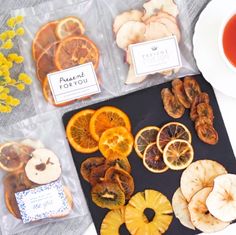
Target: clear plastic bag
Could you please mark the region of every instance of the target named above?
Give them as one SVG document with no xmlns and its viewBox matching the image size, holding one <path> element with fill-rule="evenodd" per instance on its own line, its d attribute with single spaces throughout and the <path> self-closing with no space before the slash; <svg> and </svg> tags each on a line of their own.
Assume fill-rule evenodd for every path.
<svg viewBox="0 0 236 235">
<path fill-rule="evenodd" d="M 50 22 L 56 21 L 60 22 L 68 17 L 74 17 L 81 21 L 85 28 L 84 36 L 92 42 L 97 48 L 99 52 L 99 64 L 96 73 L 99 83 L 100 83 L 101 93 L 93 95 L 86 99 L 75 101 L 73 107 L 83 106 L 88 103 L 94 103 L 100 100 L 106 99 L 113 97 L 117 94 L 117 82 L 113 77 L 113 72 L 110 65 L 110 60 L 108 52 L 109 48 L 107 45 L 106 37 L 104 35 L 103 26 L 98 11 L 97 2 L 93 0 L 54 0 L 37 5 L 33 7 L 16 10 L 12 12 L 12 15 L 20 15 L 24 16 L 24 21 L 25 35 L 21 38 L 20 45 L 20 49 L 25 59 L 25 69 L 30 76 L 32 76 L 34 83 L 31 90 L 35 106 L 38 113 L 49 111 L 58 108 L 47 102 L 42 91 L 43 84 L 37 79 L 36 66 L 37 61 L 34 61 L 32 53 L 32 44 L 36 35 L 44 26 Z M 45 36 L 50 32 L 45 32 Z"/>
<path fill-rule="evenodd" d="M 107 0 L 55 0 L 40 4 L 30 8 L 16 10 L 11 14 L 16 15 L 22 15 L 26 18 L 24 26 L 26 30 L 25 36 L 21 38 L 20 45 L 21 51 L 25 58 L 25 67 L 27 71 L 34 79 L 34 84 L 31 89 L 35 106 L 38 113 L 52 110 L 57 108 L 46 102 L 42 92 L 41 84 L 36 78 L 35 63 L 32 56 L 32 43 L 38 30 L 44 25 L 54 20 L 60 20 L 69 16 L 73 16 L 81 19 L 85 27 L 85 35 L 95 43 L 100 52 L 100 63 L 97 71 L 97 75 L 100 80 L 101 93 L 92 96 L 88 99 L 78 100 L 73 104 L 62 107 L 62 112 L 76 108 L 82 107 L 105 100 L 162 83 L 177 77 L 181 77 L 198 73 L 192 54 L 191 35 L 191 28 L 188 22 L 188 16 L 189 10 L 185 7 L 185 1 L 177 0 L 175 1 L 179 9 L 179 14 L 177 18 L 178 24 L 181 31 L 181 40 L 179 45 L 182 61 L 182 68 L 177 72 L 170 75 L 163 75 L 159 74 L 149 75 L 147 79 L 137 84 L 125 84 L 128 72 L 128 65 L 125 61 L 125 53 L 117 46 L 113 29 L 113 24 L 116 16 L 126 11 L 135 9 L 139 10 L 143 10 L 144 0 L 129 0 L 125 1 Z"/>
<path fill-rule="evenodd" d="M 127 77 L 129 67 L 125 60 L 125 52 L 117 46 L 115 35 L 113 28 L 113 24 L 115 19 L 118 15 L 128 11 L 135 10 L 144 11 L 143 4 L 149 1 L 139 0 L 134 0 L 120 1 L 118 2 L 114 0 L 100 0 L 99 3 L 99 10 L 101 13 L 103 19 L 107 34 L 108 40 L 110 44 L 113 61 L 115 65 L 116 71 L 116 76 L 119 82 L 120 86 L 119 85 L 121 94 L 124 94 L 139 90 L 162 83 L 173 79 L 177 77 L 183 77 L 189 75 L 197 74 L 198 70 L 195 64 L 194 58 L 192 54 L 191 29 L 190 24 L 188 20 L 189 9 L 185 8 L 186 1 L 180 0 L 174 0 L 177 6 L 179 11 L 179 15 L 177 16 L 177 20 L 181 33 L 181 39 L 179 43 L 180 52 L 182 61 L 182 65 L 181 69 L 177 72 L 170 75 L 163 75 L 157 73 L 153 75 L 149 75 L 148 78 L 141 82 L 136 84 L 131 84 L 127 85 L 125 84 Z"/>
<path fill-rule="evenodd" d="M 11 172 L 7 172 L 2 169 L 0 171 L 1 182 L 0 186 L 1 200 L 0 223 L 3 234 L 13 234 L 23 232 L 29 229 L 49 223 L 53 222 L 62 221 L 77 217 L 81 217 L 87 214 L 88 212 L 85 200 L 83 196 L 75 168 L 72 159 L 69 148 L 64 137 L 65 136 L 62 125 L 56 114 L 52 112 L 35 117 L 1 129 L 0 140 L 1 145 L 5 143 L 19 142 L 26 139 L 37 140 L 44 144 L 45 148 L 51 150 L 59 159 L 62 171 L 59 179 L 60 179 L 62 183 L 71 193 L 73 200 L 73 205 L 69 213 L 65 216 L 60 216 L 57 218 L 47 218 L 32 222 L 26 223 L 24 224 L 21 219 L 18 219 L 9 212 L 5 203 L 5 195 L 4 190 L 4 186 L 2 182 L 5 178 L 7 174 L 12 174 Z M 12 172 L 15 173 L 21 171 L 22 169 Z M 24 167 L 22 171 L 26 171 Z"/>
</svg>

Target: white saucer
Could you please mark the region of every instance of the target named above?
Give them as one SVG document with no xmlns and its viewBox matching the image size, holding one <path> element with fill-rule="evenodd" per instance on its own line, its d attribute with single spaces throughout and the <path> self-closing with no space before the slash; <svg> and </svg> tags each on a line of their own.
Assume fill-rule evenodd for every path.
<svg viewBox="0 0 236 235">
<path fill-rule="evenodd" d="M 236 98 L 236 72 L 234 71 L 228 66 L 220 52 L 218 44 L 219 36 L 223 21 L 224 21 L 226 16 L 230 14 L 234 8 L 236 13 L 236 5 L 235 0 L 229 0 L 225 1 L 219 0 L 212 0 L 206 7 L 201 14 L 197 23 L 196 23 L 194 36 L 193 37 L 194 55 L 199 69 L 202 73 L 205 78 L 213 87 L 227 95 Z"/>
</svg>

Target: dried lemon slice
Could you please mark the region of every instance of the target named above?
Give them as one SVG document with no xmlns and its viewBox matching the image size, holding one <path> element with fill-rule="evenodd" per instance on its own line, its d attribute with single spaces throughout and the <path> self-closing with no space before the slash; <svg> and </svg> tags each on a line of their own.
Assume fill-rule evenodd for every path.
<svg viewBox="0 0 236 235">
<path fill-rule="evenodd" d="M 160 151 L 163 152 L 164 149 L 167 144 L 171 141 L 176 139 L 180 139 L 188 141 L 190 144 L 192 140 L 191 134 L 187 127 L 180 123 L 176 122 L 171 122 L 169 123 L 168 123 L 161 128 L 157 136 L 157 145 Z"/>
<path fill-rule="evenodd" d="M 170 169 L 175 170 L 180 170 L 184 169 L 190 165 L 193 160 L 194 156 L 194 151 L 192 146 L 188 141 L 182 140 L 174 140 L 170 142 L 166 145 L 166 146 L 163 153 L 163 158 L 165 163 Z"/>
<path fill-rule="evenodd" d="M 136 134 L 135 138 L 134 147 L 137 154 L 140 158 L 143 158 L 143 155 L 145 150 L 149 144 L 157 142 L 156 141 L 157 136 L 159 129 L 159 128 L 155 126 L 149 126 L 142 129 Z"/>
</svg>

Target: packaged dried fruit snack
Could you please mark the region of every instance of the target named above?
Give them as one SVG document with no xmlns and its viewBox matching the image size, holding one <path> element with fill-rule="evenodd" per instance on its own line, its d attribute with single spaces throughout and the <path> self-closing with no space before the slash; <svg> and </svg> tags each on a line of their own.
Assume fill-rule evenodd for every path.
<svg viewBox="0 0 236 235">
<path fill-rule="evenodd" d="M 126 93 L 144 88 L 165 82 L 174 78 L 198 73 L 191 50 L 191 29 L 188 20 L 189 9 L 185 6 L 187 1 L 179 0 L 150 0 L 146 1 L 142 0 L 129 0 L 117 3 L 117 1 L 103 0 L 99 2 L 100 9 L 103 13 L 105 25 L 108 32 L 109 41 L 112 42 L 112 46 L 113 57 L 116 69 L 119 71 L 117 79 L 120 81 L 121 93 Z"/>
<path fill-rule="evenodd" d="M 87 210 L 86 206 L 74 166 L 67 146 L 63 137 L 64 135 L 59 118 L 53 112 L 33 117 L 8 127 L 1 129 L 0 144 L 0 176 L 1 180 L 0 187 L 1 200 L 0 221 L 1 230 L 3 234 L 13 234 L 52 222 L 62 221 L 76 217 L 81 218 L 87 214 Z"/>
<path fill-rule="evenodd" d="M 54 0 L 31 7 L 17 10 L 11 14 L 24 16 L 25 21 L 24 26 L 26 33 L 20 42 L 22 53 L 25 57 L 25 67 L 29 70 L 28 72 L 34 80 L 34 85 L 32 89 L 33 98 L 38 112 L 45 112 L 60 107 L 68 106 L 73 104 L 77 107 L 115 96 L 117 89 L 117 84 L 112 72 L 107 43 L 104 31 L 103 23 L 101 22 L 96 1 L 90 0 L 85 0 L 81 1 L 77 0 L 56 1 Z"/>
</svg>

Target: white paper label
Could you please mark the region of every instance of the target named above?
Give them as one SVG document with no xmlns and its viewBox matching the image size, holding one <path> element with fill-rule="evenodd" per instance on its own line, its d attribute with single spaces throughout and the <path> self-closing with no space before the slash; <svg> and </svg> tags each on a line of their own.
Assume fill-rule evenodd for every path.
<svg viewBox="0 0 236 235">
<path fill-rule="evenodd" d="M 81 65 L 60 71 L 55 72 L 47 75 L 49 83 L 53 96 L 55 103 L 58 104 L 64 103 L 84 97 L 99 93 L 101 91 L 99 85 L 95 71 L 92 63 L 88 63 Z"/>
<path fill-rule="evenodd" d="M 41 186 L 28 190 L 21 192 L 15 193 L 16 200 L 20 211 L 23 223 L 29 223 L 29 222 L 60 215 L 68 214 L 69 210 L 70 210 L 67 201 L 61 181 L 55 181 L 55 182 Z"/>
<path fill-rule="evenodd" d="M 181 67 L 182 65 L 180 53 L 178 44 L 177 40 L 175 36 L 171 36 L 157 40 L 151 41 L 130 45 L 129 47 L 131 54 L 134 67 L 136 77 L 152 74 L 159 72 L 170 70 Z"/>
</svg>

